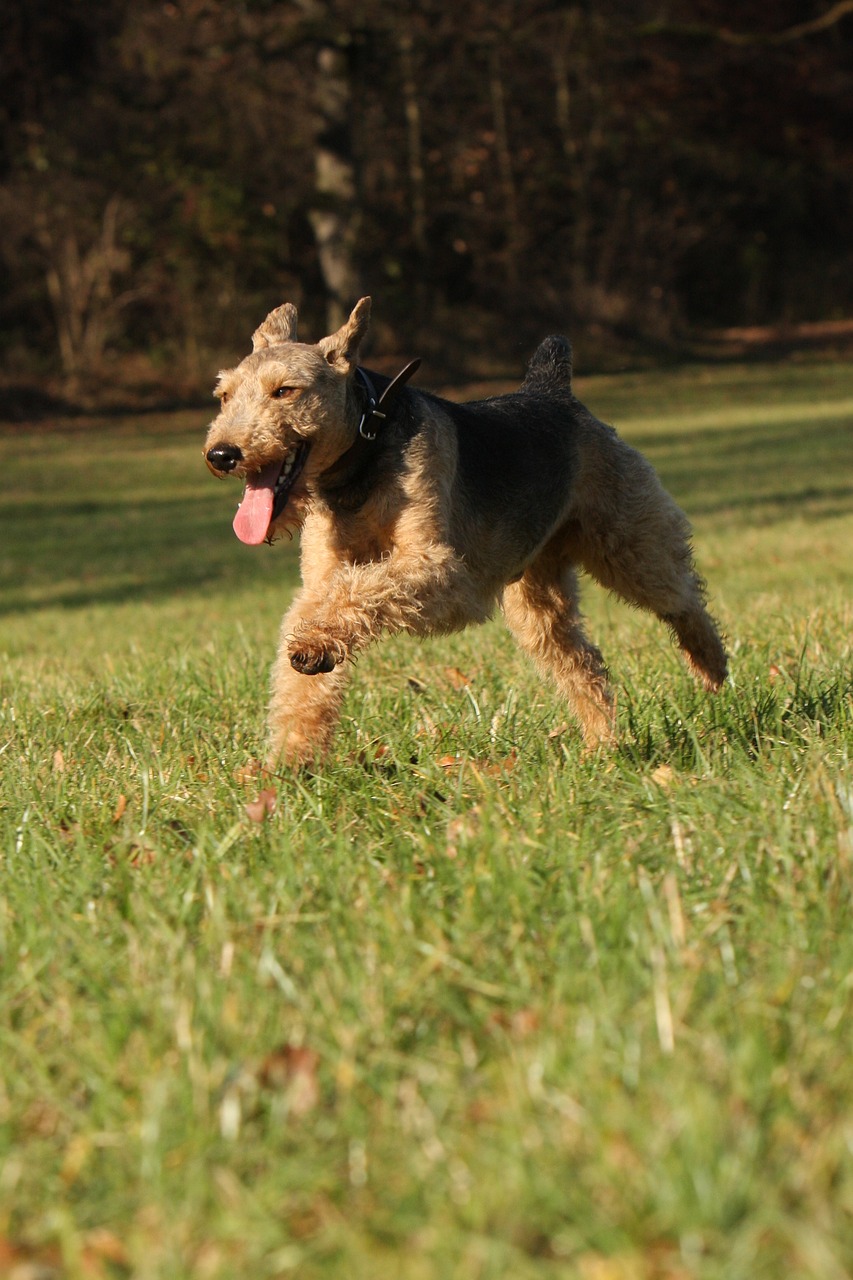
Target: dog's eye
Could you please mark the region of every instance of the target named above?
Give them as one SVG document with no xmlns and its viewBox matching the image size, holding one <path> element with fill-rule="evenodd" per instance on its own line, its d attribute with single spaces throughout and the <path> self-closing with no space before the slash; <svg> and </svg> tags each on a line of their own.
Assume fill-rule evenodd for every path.
<svg viewBox="0 0 853 1280">
<path fill-rule="evenodd" d="M 229 392 L 222 392 L 219 397 L 221 405 L 225 405 L 229 398 Z"/>
<path fill-rule="evenodd" d="M 272 392 L 272 398 L 284 399 L 289 397 L 294 394 L 297 388 L 289 386 L 284 386 L 278 388 Z"/>
</svg>

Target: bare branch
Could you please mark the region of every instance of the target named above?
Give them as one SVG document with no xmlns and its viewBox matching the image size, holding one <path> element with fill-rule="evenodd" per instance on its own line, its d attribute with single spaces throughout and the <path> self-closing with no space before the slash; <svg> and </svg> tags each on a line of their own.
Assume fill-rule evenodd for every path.
<svg viewBox="0 0 853 1280">
<path fill-rule="evenodd" d="M 640 30 L 640 35 L 678 35 L 701 38 L 708 38 L 739 47 L 759 44 L 772 45 L 788 43 L 827 29 L 835 25 L 847 15 L 853 13 L 853 0 L 838 0 L 831 8 L 816 18 L 774 33 L 737 32 L 704 24 L 672 24 L 662 21 L 645 24 Z"/>
</svg>

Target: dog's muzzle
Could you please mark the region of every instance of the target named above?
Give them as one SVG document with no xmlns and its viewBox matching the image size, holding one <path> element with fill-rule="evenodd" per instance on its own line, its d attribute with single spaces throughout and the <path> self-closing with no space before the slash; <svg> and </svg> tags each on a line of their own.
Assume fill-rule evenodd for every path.
<svg viewBox="0 0 853 1280">
<path fill-rule="evenodd" d="M 216 474 L 228 473 L 234 470 L 243 457 L 242 451 L 239 447 L 228 445 L 213 446 L 205 455 L 209 469 Z"/>
</svg>

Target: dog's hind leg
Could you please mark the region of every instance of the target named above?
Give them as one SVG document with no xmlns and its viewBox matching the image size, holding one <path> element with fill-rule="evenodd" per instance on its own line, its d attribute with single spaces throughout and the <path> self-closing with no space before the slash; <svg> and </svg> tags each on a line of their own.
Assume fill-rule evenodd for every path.
<svg viewBox="0 0 853 1280">
<path fill-rule="evenodd" d="M 585 636 L 578 604 L 579 595 L 576 575 L 571 567 L 541 555 L 517 582 L 509 584 L 503 591 L 502 607 L 506 622 L 522 649 L 531 656 L 542 674 L 551 679 L 566 698 L 573 713 L 581 723 L 586 744 L 593 746 L 612 740 L 614 733 L 614 711 L 602 654 Z"/>
<path fill-rule="evenodd" d="M 705 608 L 703 601 L 704 586 L 696 575 L 693 596 L 686 609 L 661 616 L 673 633 L 692 672 L 709 692 L 718 692 L 727 677 L 727 657 L 717 626 Z"/>
<path fill-rule="evenodd" d="M 687 519 L 669 495 L 657 484 L 648 497 L 655 499 L 642 505 L 633 522 L 624 521 L 618 529 L 618 542 L 611 527 L 609 538 L 583 539 L 573 550 L 584 569 L 602 585 L 633 605 L 654 613 L 670 628 L 692 671 L 708 691 L 718 691 L 727 675 L 727 657 L 717 626 L 706 609 L 704 584 L 695 567 L 690 544 L 690 529 Z"/>
</svg>

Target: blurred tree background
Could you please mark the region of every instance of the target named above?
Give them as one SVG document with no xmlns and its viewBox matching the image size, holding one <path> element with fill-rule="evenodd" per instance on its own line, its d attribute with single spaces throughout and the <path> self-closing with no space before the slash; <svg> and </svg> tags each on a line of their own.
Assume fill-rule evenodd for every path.
<svg viewBox="0 0 853 1280">
<path fill-rule="evenodd" d="M 853 0 L 595 0 L 566 4 L 548 0 L 417 0 L 405 6 L 362 0 L 31 0 L 5 7 L 0 22 L 0 207 L 3 217 L 0 346 L 7 379 L 41 378 L 82 388 L 100 378 L 188 389 L 207 384 L 219 358 L 233 359 L 267 309 L 288 298 L 300 305 L 309 335 L 321 336 L 361 291 L 374 294 L 381 349 L 440 356 L 448 372 L 500 371 L 550 329 L 585 333 L 591 345 L 677 351 L 711 328 L 830 320 L 853 315 Z"/>
</svg>

